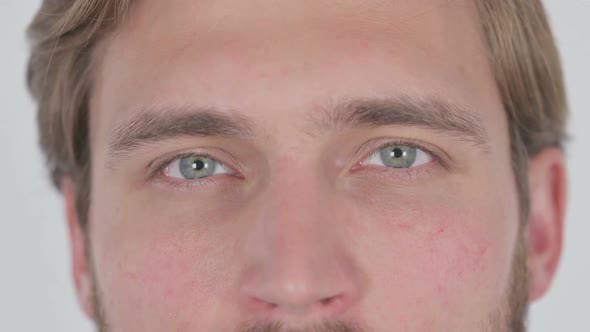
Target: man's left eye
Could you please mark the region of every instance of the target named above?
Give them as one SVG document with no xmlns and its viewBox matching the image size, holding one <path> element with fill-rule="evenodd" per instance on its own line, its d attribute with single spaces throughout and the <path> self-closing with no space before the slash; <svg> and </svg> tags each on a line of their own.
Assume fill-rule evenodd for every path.
<svg viewBox="0 0 590 332">
<path fill-rule="evenodd" d="M 372 154 L 372 155 L 363 162 L 363 165 L 373 165 L 394 168 L 411 168 L 426 164 L 432 161 L 433 159 L 427 152 L 415 147 L 403 145 L 388 145 Z"/>
<path fill-rule="evenodd" d="M 224 165 L 214 159 L 207 156 L 197 155 L 191 155 L 189 156 L 181 157 L 174 160 L 164 169 L 164 174 L 169 177 L 179 179 L 194 180 L 203 178 L 218 174 L 225 174 L 232 173 Z"/>
</svg>

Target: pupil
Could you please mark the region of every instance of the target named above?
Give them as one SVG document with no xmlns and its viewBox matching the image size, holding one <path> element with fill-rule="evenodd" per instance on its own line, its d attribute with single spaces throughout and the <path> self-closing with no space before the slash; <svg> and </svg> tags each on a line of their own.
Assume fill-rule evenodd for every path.
<svg viewBox="0 0 590 332">
<path fill-rule="evenodd" d="M 194 162 L 193 167 L 196 170 L 200 170 L 204 168 L 205 166 L 204 162 L 200 160 L 198 160 Z"/>
<path fill-rule="evenodd" d="M 403 152 L 400 148 L 396 148 L 392 150 L 393 157 L 398 158 L 402 157 L 404 153 Z"/>
</svg>

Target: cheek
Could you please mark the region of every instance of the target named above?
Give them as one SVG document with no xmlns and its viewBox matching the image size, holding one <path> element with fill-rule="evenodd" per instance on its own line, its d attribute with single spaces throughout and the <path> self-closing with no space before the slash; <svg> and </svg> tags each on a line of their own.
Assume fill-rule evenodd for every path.
<svg viewBox="0 0 590 332">
<path fill-rule="evenodd" d="M 166 206 L 146 206 L 139 200 L 126 200 L 124 204 L 118 205 L 114 199 L 107 209 L 105 203 L 95 202 L 96 211 L 112 211 L 102 215 L 95 213 L 92 218 L 100 222 L 94 224 L 93 243 L 93 254 L 98 274 L 98 282 L 103 292 L 104 302 L 109 317 L 115 326 L 129 324 L 132 317 L 151 317 L 150 321 L 180 324 L 194 321 L 195 312 L 204 317 L 209 317 L 203 314 L 220 307 L 218 302 L 223 289 L 227 289 L 227 283 L 232 274 L 228 267 L 229 255 L 232 251 L 222 246 L 232 242 L 224 239 L 224 231 L 220 228 L 211 226 L 226 216 L 215 216 L 209 212 L 197 211 L 178 203 L 174 209 Z"/>
<path fill-rule="evenodd" d="M 485 310 L 497 306 L 505 294 L 503 289 L 507 283 L 512 251 L 511 228 L 505 226 L 514 220 L 506 218 L 499 203 L 475 195 L 460 197 L 450 193 L 442 194 L 426 194 L 427 190 L 414 193 L 408 189 L 403 194 L 379 193 L 374 199 L 367 194 L 355 198 L 358 207 L 352 215 L 354 220 L 365 220 L 361 222 L 349 222 L 357 227 L 362 224 L 363 228 L 352 229 L 357 234 L 365 234 L 364 238 L 369 240 L 360 243 L 365 257 L 372 257 L 364 264 L 374 277 L 381 301 L 388 304 L 388 309 L 398 313 L 397 320 L 411 323 L 409 317 L 433 317 L 424 315 L 424 311 L 436 311 L 443 317 L 452 313 L 471 313 L 475 310 Z"/>
<path fill-rule="evenodd" d="M 485 277 L 495 264 L 489 251 L 493 251 L 492 240 L 484 229 L 471 228 L 458 222 L 455 211 L 445 211 L 438 208 L 431 216 L 424 216 L 419 222 L 424 222 L 428 225 L 415 225 L 415 220 L 407 222 L 403 221 L 399 224 L 383 226 L 389 236 L 383 239 L 383 247 L 388 246 L 388 261 L 393 264 L 386 264 L 388 269 L 394 269 L 401 279 L 405 279 L 412 287 L 407 288 L 423 293 L 424 299 L 436 299 L 446 306 L 462 291 L 466 289 L 472 291 L 479 288 L 486 282 Z"/>
</svg>

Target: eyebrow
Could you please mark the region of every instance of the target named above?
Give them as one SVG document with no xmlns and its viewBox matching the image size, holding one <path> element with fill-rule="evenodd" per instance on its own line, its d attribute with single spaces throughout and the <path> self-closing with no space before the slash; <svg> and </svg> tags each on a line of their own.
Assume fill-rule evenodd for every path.
<svg viewBox="0 0 590 332">
<path fill-rule="evenodd" d="M 423 127 L 470 142 L 480 147 L 485 151 L 489 148 L 486 131 L 480 118 L 464 107 L 438 98 L 431 97 L 426 99 L 418 100 L 406 98 L 370 99 L 356 99 L 338 103 L 334 106 L 325 108 L 319 113 L 308 119 L 315 130 L 320 132 L 359 128 L 370 128 L 395 125 L 409 125 Z M 253 137 L 255 132 L 252 120 L 248 117 L 212 108 L 183 107 L 160 109 L 150 108 L 141 110 L 129 121 L 117 127 L 110 136 L 109 153 L 114 160 L 144 145 L 180 137 L 223 137 L 247 139 Z"/>
<path fill-rule="evenodd" d="M 251 137 L 253 131 L 249 120 L 239 115 L 227 114 L 213 108 L 169 108 L 164 110 L 152 109 L 144 109 L 136 115 L 128 122 L 117 127 L 113 132 L 110 138 L 109 148 L 111 156 L 132 151 L 143 145 L 177 137 L 207 137 L 211 136 L 230 137 Z"/>
<path fill-rule="evenodd" d="M 431 97 L 423 99 L 415 99 L 406 97 L 383 99 L 357 99 L 338 103 L 334 106 L 326 108 L 317 116 L 310 119 L 311 122 L 316 123 L 316 130 L 323 131 L 327 130 L 331 131 L 349 128 L 370 128 L 395 125 L 406 125 L 426 128 L 473 144 L 485 152 L 489 151 L 488 135 L 482 120 L 477 114 L 465 107 L 437 97 Z"/>
</svg>

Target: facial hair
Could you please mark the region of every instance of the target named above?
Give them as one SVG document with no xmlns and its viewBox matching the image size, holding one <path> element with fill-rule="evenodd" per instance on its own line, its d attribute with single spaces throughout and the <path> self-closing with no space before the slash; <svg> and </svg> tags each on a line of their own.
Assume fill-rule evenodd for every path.
<svg viewBox="0 0 590 332">
<path fill-rule="evenodd" d="M 529 303 L 528 298 L 528 281 L 529 277 L 526 262 L 527 253 L 526 246 L 527 242 L 524 236 L 524 227 L 520 227 L 515 252 L 513 257 L 510 280 L 507 288 L 504 302 L 497 308 L 493 312 L 481 326 L 481 332 L 526 332 L 526 321 Z M 289 328 L 279 321 L 248 323 L 237 328 L 234 332 L 367 332 L 372 330 L 342 321 L 329 321 L 301 328 Z M 90 255 L 89 256 L 93 288 L 93 303 L 95 310 L 95 322 L 98 332 L 108 332 L 112 330 L 108 322 L 106 309 L 101 300 L 100 290 Z"/>
</svg>

